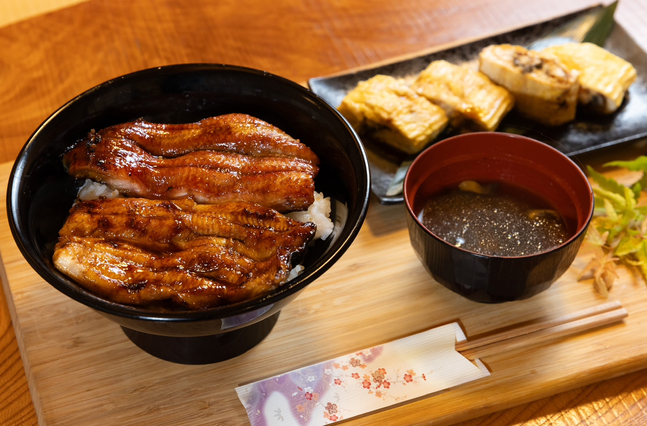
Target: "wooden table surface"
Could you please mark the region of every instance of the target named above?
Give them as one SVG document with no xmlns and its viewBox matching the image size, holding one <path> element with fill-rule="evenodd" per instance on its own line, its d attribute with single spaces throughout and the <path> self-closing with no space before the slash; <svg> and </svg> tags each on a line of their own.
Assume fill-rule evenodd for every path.
<svg viewBox="0 0 647 426">
<path fill-rule="evenodd" d="M 593 0 L 550 0 L 521 2 L 516 0 L 376 0 L 369 2 L 358 0 L 278 0 L 274 1 L 230 0 L 209 1 L 153 0 L 42 0 L 26 6 L 23 0 L 0 0 L 0 13 L 9 10 L 0 24 L 0 64 L 0 163 L 13 160 L 32 131 L 57 108 L 76 95 L 110 78 L 144 68 L 177 63 L 202 62 L 235 64 L 266 70 L 299 82 L 404 55 L 463 39 L 471 39 L 526 25 L 578 10 L 597 3 Z M 573 390 L 462 423 L 466 426 L 517 425 L 634 425 L 647 424 L 647 371 L 642 371 Z M 0 291 L 0 425 L 31 425 L 37 422 L 4 293 Z M 621 0 L 615 18 L 643 48 L 647 51 L 647 3 L 643 0 Z M 639 146 L 610 152 L 585 160 L 593 163 L 642 153 Z M 51 10 L 73 3 L 77 4 L 57 10 Z"/>
</svg>

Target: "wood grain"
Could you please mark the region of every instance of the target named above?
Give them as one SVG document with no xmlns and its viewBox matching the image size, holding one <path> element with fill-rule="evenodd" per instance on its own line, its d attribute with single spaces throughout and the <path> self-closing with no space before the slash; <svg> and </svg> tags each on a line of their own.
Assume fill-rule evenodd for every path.
<svg viewBox="0 0 647 426">
<path fill-rule="evenodd" d="M 36 424 L 36 416 L 19 351 L 4 292 L 0 293 L 0 395 L 0 424 L 6 425 L 13 424 Z"/>
<path fill-rule="evenodd" d="M 156 2 L 152 0 L 91 0 L 72 7 L 0 28 L 0 136 L 0 162 L 13 160 L 29 135 L 49 114 L 72 97 L 98 83 L 127 72 L 165 64 L 187 62 L 222 62 L 265 69 L 298 81 L 380 61 L 462 39 L 482 36 L 561 15 L 596 3 L 588 0 L 521 2 L 510 0 L 372 1 L 299 1 L 255 2 L 250 0 L 218 1 L 197 0 L 186 6 L 179 0 Z M 647 374 L 639 372 L 567 392 L 542 399 L 468 422 L 463 425 L 533 424 L 647 424 Z M 35 424 L 36 418 L 29 396 L 5 302 L 0 307 L 0 424 Z M 615 16 L 643 47 L 647 46 L 647 5 L 640 0 L 622 0 Z"/>
<path fill-rule="evenodd" d="M 504 329 L 496 329 L 484 336 L 474 336 L 469 339 L 455 344 L 455 349 L 465 357 L 470 360 L 507 352 L 518 348 L 544 344 L 554 340 L 618 322 L 626 318 L 628 313 L 618 300 L 593 306 L 579 311 L 553 317 L 535 319 L 529 323 L 520 324 Z"/>
<path fill-rule="evenodd" d="M 27 1 L 19 0 L 3 0 L 0 4 L 0 27 L 23 20 L 49 12 L 51 12 L 87 0 L 31 0 Z"/>
<path fill-rule="evenodd" d="M 236 386 L 388 341 L 457 320 L 462 324 L 468 338 L 544 317 L 562 316 L 603 303 L 589 282 L 575 281 L 588 259 L 584 249 L 569 270 L 550 290 L 524 301 L 501 305 L 478 304 L 464 299 L 432 281 L 414 254 L 407 235 L 404 206 L 384 206 L 372 203 L 364 227 L 346 254 L 281 312 L 280 319 L 271 334 L 254 349 L 234 359 L 208 366 L 184 366 L 161 361 L 139 350 L 125 337 L 120 328 L 99 314 L 56 291 L 28 267 L 9 234 L 5 212 L 0 206 L 0 248 L 3 270 L 14 302 L 9 305 L 18 321 L 16 327 L 28 377 L 36 394 L 35 407 L 43 424 L 58 425 L 92 424 L 97 426 L 119 424 L 176 424 L 186 421 L 193 425 L 224 424 L 244 424 L 247 416 L 234 391 Z M 480 358 L 492 372 L 489 377 L 377 413 L 350 420 L 347 424 L 407 424 L 428 423 L 446 425 L 591 383 L 644 368 L 647 363 L 647 341 L 639 338 L 647 318 L 647 286 L 635 284 L 627 271 L 620 271 L 620 280 L 614 288 L 613 300 L 619 300 L 630 314 L 624 321 L 540 344 L 515 346 L 502 353 L 491 353 Z M 10 163 L 0 164 L 0 187 L 6 185 Z"/>
</svg>

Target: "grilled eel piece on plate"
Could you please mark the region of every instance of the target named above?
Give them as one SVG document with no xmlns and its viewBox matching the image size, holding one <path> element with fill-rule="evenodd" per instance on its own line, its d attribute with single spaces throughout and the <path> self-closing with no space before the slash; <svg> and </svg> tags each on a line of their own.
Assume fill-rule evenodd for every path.
<svg viewBox="0 0 647 426">
<path fill-rule="evenodd" d="M 320 163 L 315 153 L 307 146 L 276 127 L 260 119 L 244 114 L 235 113 L 206 118 L 196 123 L 180 124 L 160 124 L 148 122 L 142 119 L 105 128 L 97 133 L 97 137 L 124 138 L 134 141 L 144 149 L 154 155 L 174 157 L 198 150 L 211 150 L 237 153 L 260 157 L 271 156 L 279 156 L 297 158 L 316 164 Z"/>
<path fill-rule="evenodd" d="M 443 109 L 417 94 L 402 81 L 386 75 L 377 75 L 367 80 L 360 82 L 354 89 L 350 91 L 342 101 L 338 109 L 358 133 L 367 134 L 408 154 L 418 153 L 446 127 L 448 119 Z"/>
<path fill-rule="evenodd" d="M 452 126 L 459 127 L 464 122 L 477 130 L 494 131 L 505 116 L 512 108 L 514 104 L 514 97 L 504 88 L 495 84 L 485 74 L 460 65 L 455 65 L 443 60 L 438 60 L 430 63 L 417 77 L 410 87 L 416 92 L 443 108 L 450 119 Z"/>
<path fill-rule="evenodd" d="M 622 103 L 626 92 L 637 77 L 636 69 L 628 62 L 623 59 L 592 43 L 568 43 L 563 45 L 555 46 L 542 50 L 542 54 L 554 56 L 569 68 L 579 72 L 580 91 L 578 100 L 580 104 L 595 113 L 610 114 L 616 111 Z"/>
<path fill-rule="evenodd" d="M 63 162 L 72 177 L 91 179 L 105 184 L 125 195 L 156 199 L 177 199 L 189 196 L 199 203 L 218 203 L 238 201 L 257 203 L 283 212 L 306 209 L 314 202 L 314 179 L 319 169 L 313 162 L 296 157 L 270 156 L 256 156 L 237 153 L 208 150 L 197 150 L 172 158 L 159 157 L 148 152 L 134 141 L 119 137 L 98 137 L 94 134 L 78 143 L 64 155 Z"/>
<path fill-rule="evenodd" d="M 305 250 L 307 243 L 315 236 L 316 225 L 292 220 L 271 209 L 247 203 L 230 203 L 222 205 L 200 205 L 188 199 L 174 201 L 133 198 L 115 198 L 79 202 L 72 207 L 67 221 L 61 230 L 53 258 L 56 267 L 91 291 L 104 298 L 119 303 L 145 306 L 163 302 L 181 309 L 203 309 L 248 299 L 271 290 L 286 281 L 292 268 L 292 258 Z"/>
<path fill-rule="evenodd" d="M 521 46 L 503 44 L 488 46 L 481 51 L 479 57 L 479 70 L 490 78 L 493 82 L 502 86 L 512 93 L 515 98 L 515 108 L 520 114 L 545 125 L 552 126 L 560 125 L 573 120 L 575 116 L 579 88 L 578 73 L 570 70 L 563 64 L 553 57 L 544 56 L 537 52 L 528 50 Z"/>
</svg>

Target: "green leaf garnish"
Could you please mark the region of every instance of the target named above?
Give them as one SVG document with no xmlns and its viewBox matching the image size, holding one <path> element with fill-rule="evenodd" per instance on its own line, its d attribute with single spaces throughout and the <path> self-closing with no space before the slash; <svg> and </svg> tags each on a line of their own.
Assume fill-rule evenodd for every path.
<svg viewBox="0 0 647 426">
<path fill-rule="evenodd" d="M 637 206 L 643 188 L 647 188 L 647 157 L 643 156 L 631 161 L 619 161 L 609 162 L 604 166 L 622 167 L 632 171 L 643 171 L 643 178 L 630 188 L 596 171 L 591 167 L 587 167 L 590 178 L 598 185 L 593 188 L 595 199 L 595 215 L 589 227 L 587 234 L 587 241 L 596 247 L 594 258 L 585 269 L 593 271 L 595 289 L 605 297 L 617 278 L 615 267 L 618 262 L 639 270 L 643 278 L 647 279 L 647 206 Z"/>
<path fill-rule="evenodd" d="M 647 156 L 640 156 L 635 159 L 631 161 L 615 161 L 609 162 L 604 164 L 605 167 L 620 167 L 625 168 L 631 171 L 647 171 Z"/>
</svg>

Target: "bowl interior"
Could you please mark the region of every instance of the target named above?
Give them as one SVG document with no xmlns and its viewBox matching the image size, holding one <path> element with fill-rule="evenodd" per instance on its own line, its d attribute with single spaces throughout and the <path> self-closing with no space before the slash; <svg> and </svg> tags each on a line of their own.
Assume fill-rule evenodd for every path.
<svg viewBox="0 0 647 426">
<path fill-rule="evenodd" d="M 591 217 L 593 206 L 593 194 L 585 174 L 572 160 L 550 146 L 526 137 L 503 133 L 471 133 L 450 138 L 433 145 L 422 153 L 412 164 L 405 179 L 404 190 L 405 202 L 412 216 L 418 218 L 428 199 L 433 195 L 451 188 L 456 188 L 459 183 L 466 180 L 507 182 L 528 191 L 546 202 L 561 215 L 572 236 L 565 244 L 585 229 Z"/>
<path fill-rule="evenodd" d="M 320 275 L 341 256 L 357 234 L 366 214 L 369 192 L 369 174 L 366 156 L 357 136 L 335 109 L 303 87 L 287 80 L 261 71 L 225 65 L 191 64 L 163 67 L 141 71 L 111 80 L 80 95 L 58 110 L 35 131 L 19 155 L 10 180 L 7 200 L 10 226 L 19 248 L 30 264 L 45 280 L 64 293 L 82 303 L 107 313 L 135 318 L 168 318 L 197 319 L 209 317 L 223 318 L 255 310 L 276 302 L 300 290 Z M 321 159 L 320 172 L 315 181 L 316 190 L 333 199 L 333 221 L 337 215 L 337 223 L 333 237 L 319 242 L 307 251 L 302 263 L 306 269 L 298 278 L 260 298 L 206 311 L 173 313 L 159 313 L 109 302 L 93 295 L 55 269 L 51 259 L 58 235 L 81 183 L 68 176 L 61 163 L 61 153 L 92 130 L 141 118 L 158 123 L 179 123 L 194 122 L 203 118 L 232 112 L 247 113 L 271 123 L 311 147 Z"/>
</svg>

